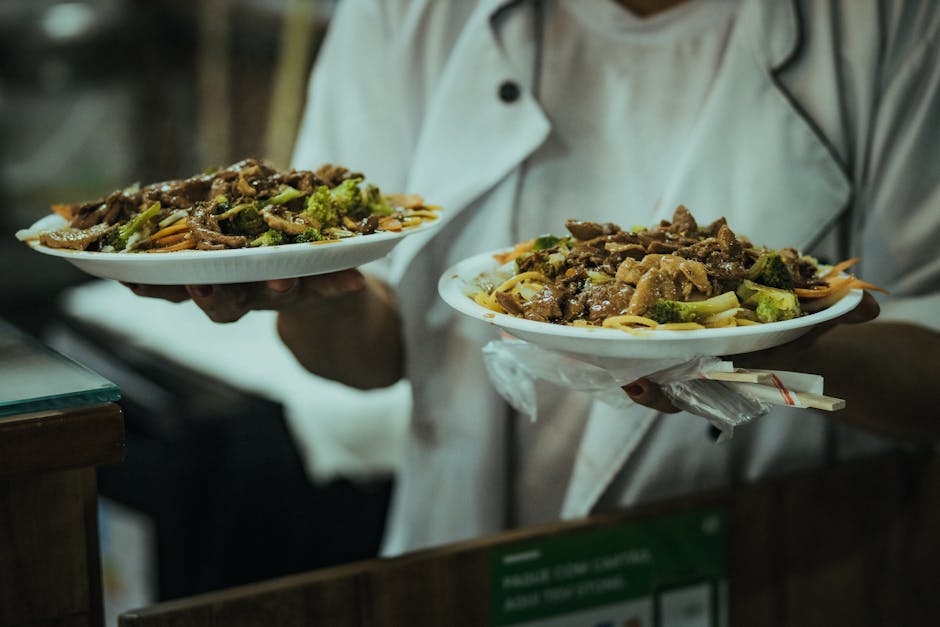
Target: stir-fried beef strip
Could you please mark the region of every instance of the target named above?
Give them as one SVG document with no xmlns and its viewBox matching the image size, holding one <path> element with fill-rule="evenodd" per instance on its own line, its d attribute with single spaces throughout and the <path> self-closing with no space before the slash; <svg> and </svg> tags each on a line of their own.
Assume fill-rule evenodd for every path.
<svg viewBox="0 0 940 627">
<path fill-rule="evenodd" d="M 659 300 L 678 300 L 680 292 L 676 282 L 676 276 L 661 268 L 653 268 L 645 273 L 637 283 L 635 292 L 626 313 L 634 315 L 642 315 Z"/>
<path fill-rule="evenodd" d="M 524 310 L 522 299 L 519 296 L 505 292 L 496 292 L 495 297 L 499 304 L 508 312 L 518 316 L 523 314 Z"/>
<path fill-rule="evenodd" d="M 697 223 L 693 216 L 684 205 L 679 205 L 675 211 L 671 223 L 664 228 L 666 232 L 678 235 L 690 236 L 696 236 L 699 230 Z"/>
<path fill-rule="evenodd" d="M 344 181 L 355 178 L 364 178 L 361 173 L 351 171 L 344 167 L 331 164 L 327 164 L 319 168 L 315 173 L 316 177 L 324 184 L 330 187 L 335 187 Z"/>
<path fill-rule="evenodd" d="M 71 216 L 70 223 L 71 228 L 85 229 L 102 223 L 110 225 L 127 218 L 135 212 L 138 204 L 131 196 L 119 191 L 114 192 L 103 198 L 74 205 L 56 205 L 60 212 L 65 211 L 67 215 Z"/>
<path fill-rule="evenodd" d="M 619 281 L 611 281 L 601 284 L 588 286 L 584 291 L 587 320 L 592 323 L 600 324 L 608 317 L 626 314 L 636 290 L 633 286 Z"/>
<path fill-rule="evenodd" d="M 57 206 L 58 212 L 72 216 L 72 227 L 84 229 L 93 224 L 87 217 L 93 213 L 102 218 L 106 216 L 109 223 L 114 223 L 119 218 L 126 218 L 141 206 L 159 202 L 165 208 L 187 208 L 198 202 L 204 202 L 219 196 L 236 197 L 242 195 L 252 196 L 263 190 L 267 190 L 281 183 L 278 172 L 270 166 L 254 159 L 247 159 L 208 174 L 202 174 L 183 179 L 158 182 L 136 189 L 120 190 L 101 198 L 85 202 Z M 108 208 L 107 213 L 97 214 L 98 210 L 106 204 Z"/>
<path fill-rule="evenodd" d="M 75 250 L 85 250 L 92 244 L 100 239 L 113 228 L 105 222 L 82 230 L 63 230 L 40 234 L 39 240 L 42 245 L 52 248 L 63 248 Z"/>
<path fill-rule="evenodd" d="M 577 240 L 588 241 L 615 233 L 620 231 L 619 226 L 610 223 L 602 224 L 587 221 L 573 220 L 566 221 L 566 227 Z"/>
<path fill-rule="evenodd" d="M 642 315 L 659 300 L 693 300 L 706 298 L 712 295 L 712 286 L 703 263 L 670 254 L 659 256 L 649 269 L 641 273 L 636 283 L 636 289 L 626 313 L 637 315 Z"/>
<path fill-rule="evenodd" d="M 174 210 L 186 210 L 189 214 L 188 232 L 198 249 L 217 249 L 247 246 L 249 238 L 241 234 L 232 234 L 229 222 L 221 229 L 218 216 L 229 209 L 219 203 L 220 198 L 229 199 L 232 203 L 268 199 L 291 187 L 299 192 L 296 197 L 283 199 L 276 204 L 261 202 L 256 207 L 268 228 L 292 236 L 297 236 L 311 229 L 320 230 L 322 225 L 304 210 L 307 199 L 321 186 L 333 188 L 350 179 L 364 180 L 363 174 L 329 163 L 315 171 L 299 170 L 279 171 L 264 162 L 246 158 L 225 168 L 183 179 L 158 182 L 139 188 L 135 186 L 113 192 L 103 197 L 80 203 L 54 205 L 53 209 L 68 220 L 70 227 L 62 232 L 45 236 L 43 244 L 58 248 L 109 250 L 108 239 L 97 244 L 112 225 L 127 223 L 142 211 L 158 202 L 163 215 L 169 215 Z M 380 228 L 380 215 L 343 216 L 342 226 L 351 233 L 372 234 Z M 142 250 L 154 248 L 145 231 L 135 239 L 134 248 Z M 418 196 L 408 197 L 402 196 L 402 200 L 419 205 L 424 201 Z"/>
<path fill-rule="evenodd" d="M 799 254 L 797 250 L 793 248 L 784 248 L 777 251 L 786 265 L 794 281 L 795 287 L 804 288 L 810 288 L 821 285 L 825 283 L 816 276 L 817 268 L 815 263 Z"/>
<path fill-rule="evenodd" d="M 564 291 L 554 284 L 549 284 L 523 305 L 523 315 L 526 319 L 545 322 L 555 321 L 561 319 L 562 315 L 561 303 L 564 296 Z"/>
<path fill-rule="evenodd" d="M 196 248 L 203 250 L 214 250 L 228 248 L 236 248 L 245 247 L 248 238 L 238 235 L 226 235 L 221 232 L 216 215 L 214 215 L 214 203 L 197 203 L 190 214 L 189 219 L 189 229 L 196 241 Z"/>
<path fill-rule="evenodd" d="M 702 228 L 685 206 L 679 205 L 671 221 L 663 220 L 657 228 L 626 232 L 614 224 L 569 219 L 565 224 L 573 238 L 562 264 L 552 263 L 559 250 L 558 246 L 533 252 L 516 259 L 518 272 L 537 271 L 553 281 L 526 303 L 521 298 L 496 295 L 499 302 L 507 311 L 530 319 L 557 322 L 586 321 L 591 324 L 599 324 L 607 317 L 624 314 L 642 315 L 660 299 L 699 300 L 733 289 L 748 276 L 748 271 L 762 253 L 762 249 L 753 248 L 747 239 L 736 236 L 723 217 Z M 810 287 L 822 282 L 815 277 L 816 266 L 793 249 L 778 250 L 797 287 Z M 598 281 L 590 273 L 600 273 L 608 278 Z"/>
<path fill-rule="evenodd" d="M 265 222 L 269 227 L 289 234 L 296 235 L 301 233 L 310 228 L 319 228 L 321 225 L 314 220 L 302 214 L 294 213 L 285 208 L 272 205 L 268 205 L 262 209 L 261 214 Z"/>
</svg>

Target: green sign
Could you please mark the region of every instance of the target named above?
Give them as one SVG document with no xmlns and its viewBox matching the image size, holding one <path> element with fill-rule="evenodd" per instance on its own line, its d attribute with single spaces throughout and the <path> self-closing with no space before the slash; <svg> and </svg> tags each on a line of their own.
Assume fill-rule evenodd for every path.
<svg viewBox="0 0 940 627">
<path fill-rule="evenodd" d="M 560 536 L 517 543 L 494 550 L 491 557 L 492 624 L 496 626 L 563 627 L 717 627 L 725 621 L 725 515 L 722 509 L 708 508 L 691 512 L 568 533 Z"/>
</svg>

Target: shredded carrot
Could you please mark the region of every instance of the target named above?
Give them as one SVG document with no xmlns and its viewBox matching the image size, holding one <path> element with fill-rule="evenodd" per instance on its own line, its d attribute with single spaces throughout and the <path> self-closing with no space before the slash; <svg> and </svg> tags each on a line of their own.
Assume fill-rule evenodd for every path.
<svg viewBox="0 0 940 627">
<path fill-rule="evenodd" d="M 54 212 L 58 214 L 67 220 L 71 221 L 74 217 L 74 213 L 73 206 L 68 204 L 54 204 L 50 206 Z"/>
<path fill-rule="evenodd" d="M 852 288 L 869 290 L 872 291 L 877 291 L 886 294 L 890 293 L 886 289 L 868 282 L 853 277 L 851 285 Z"/>
<path fill-rule="evenodd" d="M 168 235 L 152 242 L 158 247 L 163 247 L 176 244 L 184 240 L 189 234 L 188 232 L 181 232 L 176 234 Z"/>
<path fill-rule="evenodd" d="M 149 249 L 145 252 L 154 253 L 161 253 L 177 251 L 181 250 L 192 249 L 195 247 L 196 243 L 194 239 L 190 238 L 191 239 L 185 239 L 175 244 L 169 246 L 158 248 Z"/>
<path fill-rule="evenodd" d="M 824 281 L 837 276 L 859 261 L 859 257 L 854 257 L 843 261 L 831 267 L 827 273 L 821 277 Z"/>
<path fill-rule="evenodd" d="M 493 255 L 494 257 L 500 265 L 507 263 L 514 260 L 518 257 L 527 252 L 531 251 L 534 244 L 534 240 L 518 243 L 510 252 Z"/>
<path fill-rule="evenodd" d="M 183 218 L 172 224 L 158 231 L 151 236 L 151 241 L 157 242 L 156 241 L 168 236 L 173 235 L 182 231 L 186 231 L 189 227 L 187 219 Z"/>
<path fill-rule="evenodd" d="M 800 298 L 805 298 L 809 299 L 826 297 L 846 287 L 852 279 L 852 277 L 838 277 L 828 281 L 828 285 L 809 288 L 795 288 L 794 293 Z"/>
<path fill-rule="evenodd" d="M 800 298 L 805 299 L 811 299 L 824 298 L 840 292 L 847 291 L 851 289 L 866 289 L 888 293 L 885 289 L 852 276 L 847 276 L 843 277 L 839 277 L 829 280 L 828 285 L 816 287 L 810 289 L 802 288 L 796 288 L 792 291 Z"/>
</svg>

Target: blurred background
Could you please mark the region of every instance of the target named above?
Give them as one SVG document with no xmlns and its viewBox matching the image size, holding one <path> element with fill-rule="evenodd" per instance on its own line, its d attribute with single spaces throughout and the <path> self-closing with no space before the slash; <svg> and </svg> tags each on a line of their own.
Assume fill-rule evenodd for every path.
<svg viewBox="0 0 940 627">
<path fill-rule="evenodd" d="M 145 182 L 188 176 L 211 166 L 224 165 L 249 155 L 266 158 L 282 167 L 288 165 L 310 67 L 333 6 L 328 0 L 79 0 L 4 0 L 0 5 L 0 175 L 0 222 L 9 234 L 47 213 L 50 203 L 89 199 L 136 181 Z M 29 267 L 28 273 L 4 271 L 4 311 L 32 324 L 36 307 L 47 302 L 54 289 L 83 279 L 53 260 L 33 259 L 11 238 L 2 238 L 2 268 Z"/>
<path fill-rule="evenodd" d="M 94 281 L 60 260 L 35 254 L 12 235 L 48 213 L 50 204 L 90 199 L 128 185 L 182 177 L 247 157 L 261 157 L 280 167 L 288 166 L 311 67 L 335 4 L 327 0 L 3 0 L 0 4 L 0 228 L 0 316 L 114 380 L 122 389 L 127 433 L 126 462 L 99 472 L 105 601 L 110 618 L 131 607 L 376 555 L 409 400 L 401 390 L 380 391 L 359 407 L 361 398 L 301 371 L 275 340 L 272 317 L 256 316 L 233 325 L 212 325 L 192 307 L 136 299 L 116 283 Z"/>
</svg>

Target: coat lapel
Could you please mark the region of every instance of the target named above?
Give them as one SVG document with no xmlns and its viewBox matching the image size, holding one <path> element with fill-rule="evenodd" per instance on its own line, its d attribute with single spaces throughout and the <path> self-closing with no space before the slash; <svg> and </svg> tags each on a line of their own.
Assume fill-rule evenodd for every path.
<svg viewBox="0 0 940 627">
<path fill-rule="evenodd" d="M 418 142 L 408 188 L 417 189 L 443 206 L 458 211 L 510 172 L 544 140 L 549 130 L 548 120 L 526 86 L 530 83 L 531 65 L 518 63 L 503 47 L 493 19 L 494 12 L 504 3 L 487 2 L 470 19 L 476 22 L 464 29 L 431 100 Z M 526 5 L 507 13 L 507 22 L 499 31 L 511 30 L 526 39 L 514 41 L 518 56 L 528 56 L 534 48 L 531 12 Z M 505 103 L 499 95 L 501 85 L 510 81 L 521 88 L 517 100 Z"/>
<path fill-rule="evenodd" d="M 850 204 L 852 187 L 845 169 L 829 143 L 784 85 L 786 69 L 799 58 L 802 47 L 801 23 L 794 4 L 787 2 L 743 2 L 723 68 L 724 80 L 718 80 L 703 107 L 696 127 L 690 132 L 681 160 L 674 164 L 675 175 L 663 193 L 659 217 L 669 217 L 677 204 L 686 204 L 703 223 L 724 215 L 736 232 L 746 234 L 752 241 L 774 247 L 795 246 L 808 250 Z"/>
<path fill-rule="evenodd" d="M 419 190 L 424 197 L 443 207 L 442 221 L 449 221 L 507 176 L 544 141 L 550 130 L 549 121 L 530 91 L 535 51 L 534 17 L 531 3 L 490 0 L 481 4 L 460 36 L 431 98 L 417 143 L 406 189 Z M 392 277 L 399 277 L 412 260 L 434 234 L 410 238 L 393 259 Z M 519 88 L 518 97 L 509 103 L 500 98 L 500 87 L 510 82 Z M 504 41 L 512 41 L 512 46 L 503 46 Z"/>
</svg>

